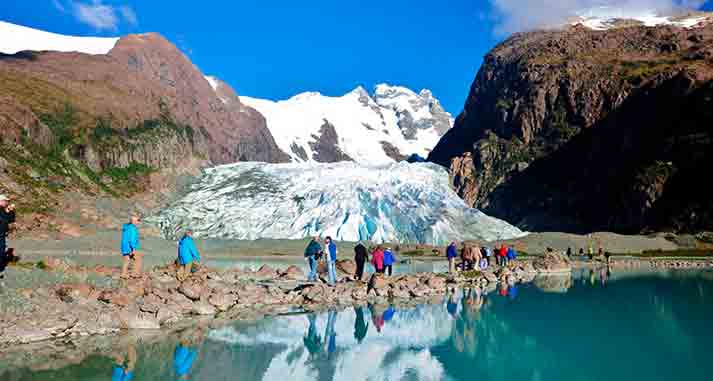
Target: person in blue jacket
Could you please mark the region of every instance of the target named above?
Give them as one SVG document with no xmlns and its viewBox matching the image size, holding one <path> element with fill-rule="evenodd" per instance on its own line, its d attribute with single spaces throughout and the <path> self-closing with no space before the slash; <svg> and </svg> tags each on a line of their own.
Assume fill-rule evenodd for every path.
<svg viewBox="0 0 713 381">
<path fill-rule="evenodd" d="M 178 262 L 180 266 L 178 273 L 179 280 L 183 281 L 191 272 L 194 262 L 200 263 L 201 259 L 193 238 L 193 231 L 189 228 L 180 240 L 178 246 Z"/>
<path fill-rule="evenodd" d="M 337 249 L 336 245 L 329 236 L 325 238 L 325 248 L 327 260 L 328 276 L 328 280 L 330 285 L 335 285 L 337 281 L 336 268 L 337 253 Z"/>
<path fill-rule="evenodd" d="M 388 246 L 384 252 L 384 272 L 389 276 L 391 276 L 393 271 L 393 265 L 395 262 L 395 257 L 391 249 Z"/>
<path fill-rule="evenodd" d="M 507 256 L 508 262 L 510 262 L 514 261 L 517 257 L 517 253 L 513 247 L 511 245 L 507 250 Z"/>
<path fill-rule="evenodd" d="M 317 268 L 318 264 L 317 261 L 319 256 L 322 252 L 322 248 L 318 241 L 318 237 L 314 236 L 310 241 L 307 246 L 304 253 L 304 257 L 308 264 L 309 272 L 308 278 L 307 280 L 312 282 L 316 281 L 317 275 Z"/>
<path fill-rule="evenodd" d="M 130 217 L 130 222 L 122 226 L 121 243 L 121 252 L 123 259 L 121 277 L 125 279 L 128 278 L 128 273 L 130 262 L 134 261 L 134 275 L 141 275 L 141 267 L 143 254 L 138 251 L 140 249 L 138 225 L 141 221 L 140 217 L 135 214 Z"/>
<path fill-rule="evenodd" d="M 455 265 L 455 259 L 456 259 L 458 255 L 457 251 L 456 242 L 452 241 L 448 246 L 446 250 L 446 256 L 448 260 L 449 268 L 449 273 L 453 274 L 456 272 Z"/>
</svg>

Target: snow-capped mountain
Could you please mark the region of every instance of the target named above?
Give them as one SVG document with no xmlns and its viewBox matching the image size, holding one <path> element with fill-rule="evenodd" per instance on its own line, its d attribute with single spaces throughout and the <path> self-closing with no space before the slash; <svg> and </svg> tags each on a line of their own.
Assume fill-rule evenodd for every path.
<svg viewBox="0 0 713 381">
<path fill-rule="evenodd" d="M 354 161 L 361 164 L 372 165 L 392 163 L 414 153 L 425 156 L 441 137 L 453 124 L 453 118 L 441 106 L 438 100 L 427 90 L 423 90 L 418 94 L 406 88 L 382 84 L 377 86 L 372 97 L 364 88 L 359 87 L 341 97 L 330 97 L 314 92 L 303 93 L 286 100 L 277 102 L 241 96 L 240 101 L 258 110 L 266 119 L 268 127 L 281 149 L 289 154 L 294 162 L 325 162 Z"/>
<path fill-rule="evenodd" d="M 0 36 L 4 36 L 0 41 L 0 53 L 7 54 L 15 54 L 21 51 L 44 51 L 77 52 L 95 55 L 106 54 L 115 46 L 119 38 L 85 37 L 80 37 L 61 35 L 0 21 Z M 22 38 L 11 38 L 13 36 Z"/>
<path fill-rule="evenodd" d="M 331 236 L 339 240 L 355 241 L 360 240 L 441 244 L 450 240 L 479 239 L 490 240 L 511 238 L 524 235 L 519 229 L 467 206 L 450 187 L 447 171 L 436 164 L 420 164 L 394 163 L 380 167 L 365 167 L 353 162 L 269 164 L 252 162 L 227 165 L 208 169 L 187 194 L 153 218 L 167 237 L 173 236 L 182 229 L 190 227 L 201 237 L 241 239 L 273 238 L 278 239 L 298 239 L 312 235 Z"/>
<path fill-rule="evenodd" d="M 571 22 L 572 25 L 581 25 L 594 30 L 605 30 L 630 25 L 632 22 L 651 27 L 663 25 L 667 25 L 684 28 L 693 28 L 705 25 L 713 20 L 713 16 L 711 14 L 699 12 L 691 12 L 683 14 L 673 15 L 667 15 L 660 11 L 631 9 L 612 7 L 596 7 L 579 12 L 577 16 Z"/>
</svg>

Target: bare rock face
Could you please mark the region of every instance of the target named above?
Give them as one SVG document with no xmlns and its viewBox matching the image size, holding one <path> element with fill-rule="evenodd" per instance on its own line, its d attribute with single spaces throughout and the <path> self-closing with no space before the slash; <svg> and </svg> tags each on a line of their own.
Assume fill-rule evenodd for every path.
<svg viewBox="0 0 713 381">
<path fill-rule="evenodd" d="M 580 28 L 515 34 L 489 53 L 475 79 L 463 112 L 429 156 L 429 160 L 450 168 L 456 191 L 470 204 L 489 214 L 531 231 L 556 230 L 583 232 L 602 230 L 625 232 L 672 229 L 679 231 L 710 230 L 713 226 L 713 204 L 700 190 L 696 180 L 713 165 L 713 134 L 710 129 L 712 100 L 713 24 L 690 29 L 667 26 L 654 27 L 634 26 L 603 31 Z"/>
</svg>

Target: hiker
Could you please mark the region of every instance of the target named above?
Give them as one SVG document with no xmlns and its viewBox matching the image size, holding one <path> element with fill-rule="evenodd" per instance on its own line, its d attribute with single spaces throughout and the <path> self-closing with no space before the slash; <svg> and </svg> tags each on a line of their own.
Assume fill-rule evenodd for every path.
<svg viewBox="0 0 713 381">
<path fill-rule="evenodd" d="M 579 256 L 583 257 L 585 255 L 584 250 L 583 248 L 580 248 L 579 252 Z"/>
<path fill-rule="evenodd" d="M 490 247 L 489 246 L 485 246 L 484 248 L 483 246 L 483 254 L 487 262 L 487 266 L 488 268 L 491 264 L 491 258 L 493 255 L 493 249 Z"/>
<path fill-rule="evenodd" d="M 331 286 L 335 285 L 337 281 L 336 268 L 337 253 L 337 249 L 336 245 L 329 236 L 325 238 L 325 248 L 327 264 L 328 276 L 328 281 Z"/>
<path fill-rule="evenodd" d="M 130 262 L 133 261 L 134 265 L 133 264 L 134 276 L 140 276 L 141 272 L 143 254 L 137 251 L 140 249 L 139 242 L 139 233 L 137 225 L 142 221 L 139 216 L 135 214 L 131 215 L 129 223 L 122 225 L 121 248 L 121 253 L 123 258 L 123 262 L 121 274 L 121 278 L 124 279 L 128 278 L 129 274 L 128 274 Z"/>
<path fill-rule="evenodd" d="M 383 274 L 384 272 L 384 251 L 382 247 L 381 246 L 377 246 L 375 250 L 372 253 L 372 264 L 375 268 L 375 272 Z"/>
<path fill-rule="evenodd" d="M 517 257 L 517 253 L 514 247 L 508 247 L 507 252 L 507 258 L 508 262 L 514 262 Z"/>
<path fill-rule="evenodd" d="M 469 270 L 470 262 L 472 262 L 472 255 L 471 248 L 465 243 L 467 242 L 463 242 L 462 245 L 460 252 L 461 263 L 461 267 L 463 271 Z"/>
<path fill-rule="evenodd" d="M 389 276 L 391 276 L 393 271 L 393 265 L 395 261 L 395 257 L 391 249 L 388 246 L 384 252 L 384 272 Z"/>
<path fill-rule="evenodd" d="M 508 251 L 506 244 L 502 244 L 499 250 L 500 264 L 501 266 L 506 267 L 508 263 L 507 253 Z"/>
<path fill-rule="evenodd" d="M 455 263 L 455 258 L 458 256 L 456 246 L 456 242 L 452 241 L 448 246 L 446 250 L 446 256 L 448 260 L 449 272 L 449 273 L 453 274 L 456 272 Z"/>
<path fill-rule="evenodd" d="M 591 262 L 593 259 L 594 253 L 592 245 L 590 244 L 588 248 L 588 257 Z"/>
<path fill-rule="evenodd" d="M 355 279 L 362 280 L 364 270 L 364 266 L 368 258 L 367 248 L 360 242 L 354 248 L 355 255 L 354 259 L 356 264 L 356 268 Z"/>
<path fill-rule="evenodd" d="M 0 280 L 4 278 L 4 270 L 9 261 L 9 257 L 7 254 L 7 237 L 10 229 L 10 225 L 14 223 L 16 219 L 15 206 L 14 204 L 9 203 L 9 199 L 5 194 L 0 194 Z"/>
<path fill-rule="evenodd" d="M 603 248 L 600 246 L 598 250 L 598 256 L 599 258 L 603 257 L 604 253 Z"/>
<path fill-rule="evenodd" d="M 193 263 L 200 263 L 201 259 L 192 237 L 194 232 L 190 229 L 188 229 L 180 240 L 178 247 L 178 265 L 179 263 L 178 277 L 179 281 L 185 280 L 191 273 L 194 268 Z"/>
<path fill-rule="evenodd" d="M 572 254 L 573 254 L 572 249 L 571 247 L 568 247 L 567 252 L 567 254 L 566 252 L 568 258 L 571 258 Z"/>
<path fill-rule="evenodd" d="M 322 251 L 322 248 L 318 241 L 318 236 L 312 237 L 305 250 L 304 255 L 306 261 L 307 261 L 309 269 L 309 274 L 307 280 L 311 282 L 316 281 L 317 277 L 317 260 L 319 255 Z"/>
</svg>

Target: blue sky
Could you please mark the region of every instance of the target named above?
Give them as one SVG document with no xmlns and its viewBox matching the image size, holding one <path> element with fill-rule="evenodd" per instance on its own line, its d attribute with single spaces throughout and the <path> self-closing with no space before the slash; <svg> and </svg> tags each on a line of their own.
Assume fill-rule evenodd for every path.
<svg viewBox="0 0 713 381">
<path fill-rule="evenodd" d="M 63 34 L 110 36 L 149 31 L 159 32 L 180 47 L 204 73 L 218 76 L 233 86 L 239 94 L 272 99 L 283 99 L 304 91 L 318 91 L 328 95 L 342 95 L 360 84 L 370 90 L 375 84 L 384 82 L 406 86 L 418 91 L 422 88 L 430 88 L 449 111 L 457 115 L 461 110 L 470 86 L 485 53 L 510 32 L 561 17 L 557 12 L 571 12 L 574 3 L 578 7 L 614 3 L 623 3 L 649 7 L 685 2 L 696 7 L 705 6 L 703 0 L 452 0 L 440 2 L 419 0 L 341 1 L 314 0 L 292 1 L 250 0 L 183 2 L 155 0 L 43 0 L 21 1 L 5 0 L 0 8 L 0 20 Z"/>
</svg>

